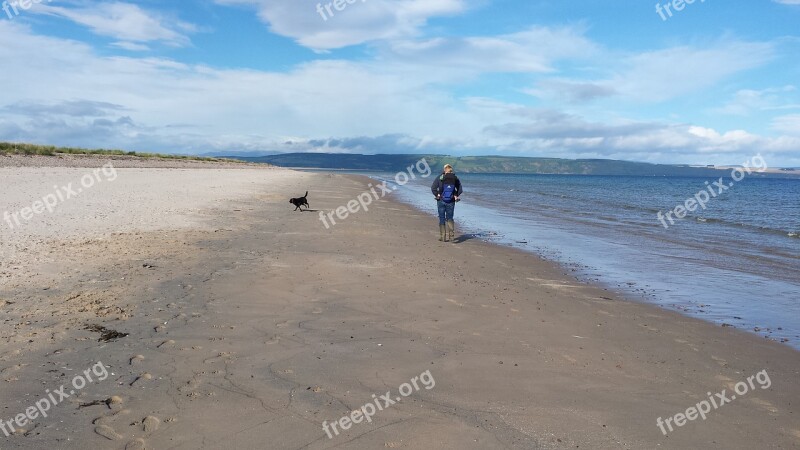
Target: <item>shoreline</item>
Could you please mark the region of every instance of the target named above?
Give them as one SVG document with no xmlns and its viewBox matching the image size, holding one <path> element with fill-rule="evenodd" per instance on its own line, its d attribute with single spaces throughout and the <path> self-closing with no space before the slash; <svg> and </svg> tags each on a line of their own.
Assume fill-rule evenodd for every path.
<svg viewBox="0 0 800 450">
<path fill-rule="evenodd" d="M 437 242 L 433 218 L 389 197 L 326 231 L 316 214 L 345 204 L 366 189 L 365 177 L 334 174 L 309 174 L 275 169 L 253 193 L 203 209 L 204 225 L 169 231 L 130 231 L 50 248 L 51 260 L 12 288 L 0 287 L 0 297 L 14 302 L 0 307 L 0 319 L 15 325 L 0 345 L 1 419 L 22 409 L 45 391 L 100 360 L 108 366 L 109 380 L 87 386 L 71 404 L 63 404 L 23 436 L 10 437 L 7 448 L 39 448 L 45 445 L 116 448 L 261 448 L 266 440 L 276 448 L 327 448 L 344 445 L 357 448 L 650 448 L 800 446 L 800 428 L 794 420 L 800 365 L 794 349 L 654 306 L 624 300 L 600 288 L 576 282 L 563 269 L 530 253 L 468 238 L 459 244 Z M 729 389 L 764 369 L 770 374 L 770 389 L 755 388 L 744 397 L 664 436 L 655 423 L 705 400 L 705 393 Z M 436 386 L 415 391 L 401 402 L 329 439 L 322 424 L 338 420 L 385 392 L 393 391 L 429 369 Z M 285 200 L 310 186 L 311 213 L 295 213 Z M 130 335 L 104 344 L 86 326 L 93 323 Z M 78 406 L 118 396 L 121 403 Z"/>
<path fill-rule="evenodd" d="M 760 295 L 791 299 L 800 287 L 789 278 L 781 278 L 776 272 L 769 276 L 765 270 L 736 272 L 713 264 L 704 264 L 705 255 L 719 255 L 719 259 L 745 252 L 740 248 L 718 249 L 712 244 L 702 252 L 699 247 L 685 246 L 681 234 L 664 238 L 650 234 L 645 230 L 635 229 L 629 234 L 627 228 L 617 230 L 604 224 L 582 224 L 554 214 L 528 218 L 531 209 L 513 212 L 486 203 L 485 198 L 462 203 L 457 214 L 458 221 L 485 241 L 535 254 L 572 272 L 576 279 L 597 286 L 604 287 L 634 301 L 654 305 L 721 326 L 737 328 L 800 350 L 800 332 L 795 314 L 797 306 L 775 302 L 762 308 L 756 308 Z M 435 206 L 428 203 L 427 189 L 418 185 L 398 193 L 399 200 L 435 216 Z M 718 301 L 719 294 L 740 281 L 737 298 L 730 302 Z M 677 258 L 667 263 L 670 252 L 684 252 L 685 259 Z M 789 261 L 782 268 L 781 276 L 791 277 L 791 266 Z M 690 280 L 695 287 L 691 290 L 681 284 Z M 754 290 L 765 282 L 771 289 Z M 661 268 L 661 272 L 651 271 L 650 266 Z M 688 255 L 689 247 L 696 251 Z M 639 247 L 650 249 L 640 252 Z"/>
<path fill-rule="evenodd" d="M 477 233 L 456 233 L 457 236 L 467 235 L 471 239 L 477 239 L 483 244 L 495 247 L 500 250 L 510 251 L 533 257 L 542 263 L 550 265 L 550 270 L 561 274 L 564 282 L 577 283 L 591 289 L 604 291 L 616 301 L 628 302 L 675 314 L 684 319 L 696 320 L 703 324 L 715 327 L 727 328 L 737 331 L 744 336 L 757 337 L 781 347 L 785 347 L 800 355 L 800 349 L 781 341 L 727 324 L 717 324 L 710 320 L 686 314 L 678 308 L 670 308 L 666 305 L 642 299 L 653 294 L 643 294 L 637 298 L 633 292 L 615 288 L 610 282 L 605 283 L 596 278 L 592 279 L 585 271 L 585 267 L 580 261 L 572 263 L 562 262 L 556 259 L 543 256 L 534 251 L 499 242 L 494 242 L 488 239 L 479 237 L 482 233 L 479 229 L 467 228 Z M 429 217 L 432 224 L 439 219 L 429 211 L 425 211 L 418 206 L 393 197 L 387 197 L 390 202 L 410 208 Z M 350 176 L 358 181 L 362 177 L 371 181 L 376 180 L 364 175 L 355 174 Z M 584 267 L 584 273 L 578 269 L 570 268 L 569 265 Z M 458 219 L 456 223 L 458 228 Z"/>
</svg>

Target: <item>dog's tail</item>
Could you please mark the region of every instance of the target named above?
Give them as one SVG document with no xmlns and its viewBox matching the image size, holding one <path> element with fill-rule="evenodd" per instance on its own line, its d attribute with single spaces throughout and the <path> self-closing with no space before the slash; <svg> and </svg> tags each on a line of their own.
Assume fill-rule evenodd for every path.
<svg viewBox="0 0 800 450">
<path fill-rule="evenodd" d="M 308 195 L 308 191 L 307 190 L 304 196 L 305 197 L 309 196 Z"/>
</svg>

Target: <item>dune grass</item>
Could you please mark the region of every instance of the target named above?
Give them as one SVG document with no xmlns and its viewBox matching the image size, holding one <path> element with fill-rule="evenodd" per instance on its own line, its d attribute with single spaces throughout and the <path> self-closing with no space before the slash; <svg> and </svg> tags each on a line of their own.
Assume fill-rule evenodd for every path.
<svg viewBox="0 0 800 450">
<path fill-rule="evenodd" d="M 86 155 L 117 156 L 126 156 L 146 158 L 154 158 L 176 160 L 207 161 L 205 162 L 221 162 L 244 163 L 241 161 L 232 159 L 222 158 L 203 157 L 186 155 L 174 155 L 154 153 L 146 153 L 131 151 L 99 149 L 90 149 L 66 147 L 60 147 L 20 143 L 0 142 L 0 155 L 26 155 L 55 156 L 59 154 Z"/>
</svg>

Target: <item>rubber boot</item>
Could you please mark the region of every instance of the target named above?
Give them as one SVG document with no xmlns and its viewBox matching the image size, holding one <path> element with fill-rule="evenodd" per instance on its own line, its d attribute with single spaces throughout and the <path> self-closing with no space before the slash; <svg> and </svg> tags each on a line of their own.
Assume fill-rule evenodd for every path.
<svg viewBox="0 0 800 450">
<path fill-rule="evenodd" d="M 445 241 L 446 239 L 446 228 L 445 224 L 440 224 L 439 226 L 439 230 L 440 234 L 439 241 Z"/>
<path fill-rule="evenodd" d="M 447 230 L 448 236 L 449 234 L 449 239 L 451 242 L 455 242 L 454 237 L 455 228 L 454 227 L 454 220 L 450 220 L 446 222 Z"/>
</svg>

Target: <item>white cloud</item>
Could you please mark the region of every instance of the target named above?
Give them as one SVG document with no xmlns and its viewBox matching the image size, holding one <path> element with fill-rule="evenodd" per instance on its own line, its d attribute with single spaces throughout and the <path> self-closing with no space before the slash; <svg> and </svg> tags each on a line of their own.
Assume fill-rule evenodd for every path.
<svg viewBox="0 0 800 450">
<path fill-rule="evenodd" d="M 588 47 L 592 56 L 582 71 L 604 74 L 593 78 L 571 78 L 563 76 L 540 80 L 534 87 L 523 91 L 544 100 L 574 103 L 580 103 L 615 96 L 632 102 L 645 103 L 663 102 L 695 93 L 714 86 L 727 78 L 742 72 L 762 66 L 774 58 L 775 52 L 772 44 L 731 40 L 723 40 L 705 47 L 679 46 L 633 54 L 617 54 L 594 45 Z M 610 59 L 616 63 L 609 64 Z"/>
<path fill-rule="evenodd" d="M 340 11 L 332 8 L 333 16 L 328 15 L 325 6 L 333 1 L 307 0 L 215 0 L 218 5 L 243 5 L 257 8 L 260 19 L 269 24 L 272 32 L 295 39 L 298 43 L 309 48 L 320 50 L 334 49 L 379 40 L 400 38 L 413 36 L 430 18 L 457 14 L 465 10 L 466 0 L 359 0 L 343 2 L 347 7 Z M 317 9 L 317 4 L 322 5 L 322 14 Z"/>
<path fill-rule="evenodd" d="M 786 115 L 775 118 L 772 122 L 771 127 L 773 130 L 795 136 L 800 136 L 800 114 L 793 114 L 791 115 Z"/>
<path fill-rule="evenodd" d="M 522 90 L 525 92 L 536 97 L 552 101 L 572 103 L 581 103 L 618 94 L 616 90 L 605 83 L 585 82 L 576 81 L 565 79 L 553 78 L 555 79 L 546 79 L 539 82 L 536 88 Z"/>
<path fill-rule="evenodd" d="M 233 145 L 237 141 L 245 146 L 272 145 L 287 136 L 304 136 L 308 139 L 338 136 L 376 136 L 398 134 L 421 136 L 430 143 L 456 136 L 482 139 L 483 120 L 492 119 L 450 95 L 444 85 L 463 78 L 466 71 L 474 75 L 492 71 L 528 71 L 549 66 L 558 58 L 591 51 L 591 43 L 571 29 L 535 29 L 496 38 L 453 39 L 451 44 L 437 40 L 442 49 L 428 51 L 419 61 L 411 56 L 412 40 L 384 49 L 377 61 L 354 62 L 322 60 L 302 64 L 287 72 L 216 69 L 200 65 L 188 65 L 167 59 L 112 56 L 102 57 L 86 44 L 33 34 L 26 27 L 0 23 L 0 56 L 6 61 L 17 61 L 18 72 L 5 75 L 7 89 L 0 91 L 0 107 L 5 106 L 4 114 L 13 116 L 17 137 L 22 130 L 34 139 L 56 142 L 69 138 L 73 145 L 106 146 L 154 145 L 186 149 L 207 141 L 215 145 Z M 51 117 L 46 128 L 41 117 L 31 121 L 30 109 L 19 105 L 60 103 L 65 101 L 102 102 L 125 106 L 126 111 L 108 119 L 130 117 L 138 132 L 132 134 L 131 124 L 124 121 L 125 131 L 115 142 L 108 132 L 103 137 L 111 142 L 91 142 L 90 126 L 98 119 L 93 116 Z M 434 67 L 438 51 L 459 46 L 458 52 Z M 488 46 L 493 49 L 469 60 L 470 51 Z M 195 127 L 166 127 L 171 123 L 191 124 Z M 59 71 L 42 71 L 40 67 L 59 67 Z M 36 78 L 35 84 L 24 81 Z"/>
<path fill-rule="evenodd" d="M 496 72 L 551 74 L 564 58 L 585 60 L 598 51 L 579 29 L 536 29 L 495 37 L 445 39 L 407 39 L 378 47 L 376 59 L 360 61 L 316 60 L 280 72 L 243 69 L 224 69 L 182 63 L 171 59 L 130 56 L 104 56 L 85 43 L 34 34 L 23 22 L 0 21 L 0 60 L 16 70 L 0 72 L 0 139 L 93 147 L 112 147 L 140 150 L 207 152 L 213 150 L 329 150 L 354 152 L 439 151 L 454 153 L 496 153 L 574 157 L 605 157 L 667 162 L 708 160 L 712 164 L 716 157 L 737 158 L 757 152 L 783 154 L 800 151 L 800 138 L 787 131 L 784 136 L 764 137 L 741 130 L 719 130 L 693 124 L 652 122 L 623 117 L 594 119 L 558 108 L 544 109 L 479 97 L 461 98 L 452 94 L 467 71 L 474 76 Z M 718 47 L 710 49 L 710 65 L 729 60 Z M 790 129 L 796 119 L 775 122 L 775 130 Z M 622 82 L 618 87 L 625 96 L 637 91 Z M 738 67 L 753 65 L 752 58 L 745 54 Z M 731 73 L 730 64 L 708 79 Z M 723 49 L 747 48 L 747 44 L 733 43 Z M 653 70 L 660 64 L 640 64 Z M 686 52 L 695 60 L 699 51 Z M 519 62 L 506 62 L 507 58 L 523 59 Z"/>
<path fill-rule="evenodd" d="M 86 27 L 98 35 L 112 38 L 120 41 L 113 45 L 131 50 L 142 50 L 147 48 L 141 42 L 160 42 L 173 46 L 184 46 L 189 44 L 191 40 L 183 33 L 194 31 L 196 27 L 187 23 L 169 19 L 153 12 L 147 11 L 134 4 L 119 2 L 87 4 L 80 6 L 53 6 L 42 3 L 34 11 L 41 14 L 46 14 L 63 18 Z M 168 23 L 174 21 L 174 26 Z"/>
<path fill-rule="evenodd" d="M 33 34 L 26 26 L 0 21 L 0 58 L 18 69 L 0 73 L 0 105 L 6 129 L 15 129 L 13 136 L 0 135 L 0 139 L 21 139 L 78 145 L 124 147 L 150 145 L 172 149 L 218 142 L 216 136 L 225 135 L 228 143 L 263 145 L 280 142 L 283 136 L 374 136 L 389 133 L 441 136 L 477 128 L 449 95 L 427 87 L 424 80 L 410 80 L 400 74 L 386 73 L 371 65 L 340 61 L 318 61 L 301 65 L 288 72 L 269 72 L 249 70 L 222 70 L 200 65 L 185 65 L 172 60 L 98 55 L 86 44 Z M 118 122 L 122 130 L 118 136 L 107 133 L 96 137 L 91 131 L 98 118 L 93 112 L 67 116 L 56 110 L 39 107 L 35 115 L 28 105 L 57 105 L 67 101 L 107 103 L 124 107 L 125 111 L 102 118 L 112 122 L 129 117 L 132 122 Z M 189 124 L 194 127 L 169 128 L 174 123 Z M 58 66 L 58 70 L 41 70 Z"/>
<path fill-rule="evenodd" d="M 745 89 L 737 91 L 732 99 L 721 107 L 711 110 L 716 113 L 744 116 L 769 110 L 775 110 L 800 108 L 800 104 L 795 103 L 791 103 L 791 98 L 797 90 L 793 85 L 789 85 L 779 88 L 770 88 L 761 90 Z"/>
<path fill-rule="evenodd" d="M 139 52 L 143 51 L 147 51 L 150 49 L 147 45 L 130 42 L 122 41 L 118 41 L 120 42 L 115 42 L 111 43 L 112 46 L 126 50 Z"/>
<path fill-rule="evenodd" d="M 771 154 L 787 155 L 800 150 L 800 137 L 783 136 L 775 138 L 756 135 L 743 130 L 732 130 L 721 132 L 711 128 L 688 124 L 659 123 L 620 119 L 607 123 L 591 122 L 580 116 L 559 111 L 523 107 L 518 105 L 507 105 L 507 114 L 502 117 L 516 116 L 524 119 L 490 126 L 484 131 L 501 141 L 497 148 L 504 151 L 533 152 L 538 155 L 577 157 L 598 157 L 659 162 L 672 162 L 689 159 L 697 163 L 709 164 L 722 159 L 745 158 L 759 151 Z M 490 102 L 486 105 L 499 115 L 505 107 L 495 102 Z"/>
<path fill-rule="evenodd" d="M 410 67 L 420 67 L 427 71 L 434 69 L 445 69 L 451 73 L 510 73 L 514 72 L 527 73 L 548 73 L 556 70 L 554 66 L 556 62 L 579 58 L 587 58 L 597 53 L 597 46 L 590 40 L 584 36 L 585 30 L 579 27 L 545 27 L 535 26 L 522 32 L 504 35 L 455 38 L 441 38 L 410 40 L 394 40 L 382 47 L 381 62 L 391 65 L 393 69 L 399 65 Z"/>
<path fill-rule="evenodd" d="M 628 70 L 623 70 L 609 81 L 611 86 L 618 91 L 634 99 L 648 101 L 661 101 L 688 94 L 713 86 L 725 78 L 739 72 L 758 67 L 771 60 L 774 54 L 773 45 L 766 43 L 740 42 L 723 42 L 707 48 L 677 47 L 638 54 L 625 59 L 622 64 Z"/>
</svg>

